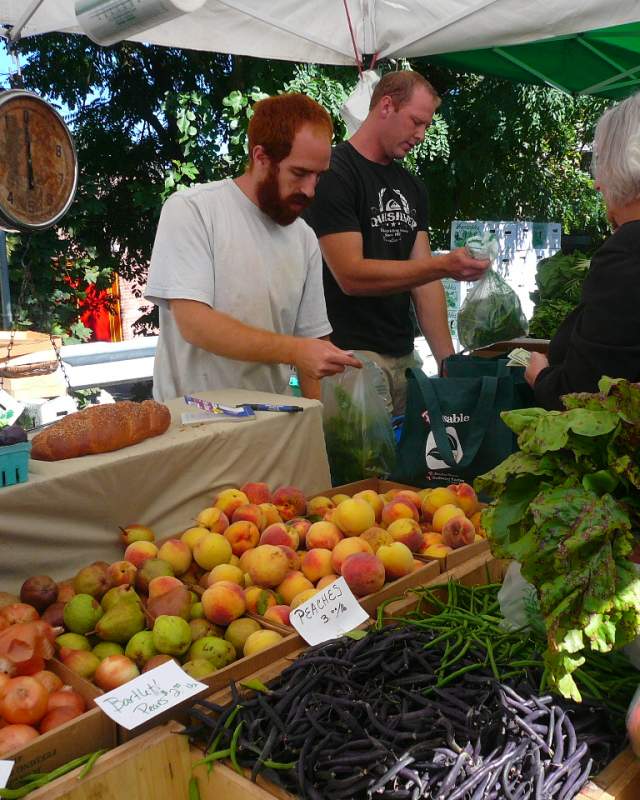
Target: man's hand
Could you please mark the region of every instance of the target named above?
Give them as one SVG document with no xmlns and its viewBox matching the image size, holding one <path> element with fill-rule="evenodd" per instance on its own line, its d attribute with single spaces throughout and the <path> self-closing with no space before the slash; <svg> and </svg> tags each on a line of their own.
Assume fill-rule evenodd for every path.
<svg viewBox="0 0 640 800">
<path fill-rule="evenodd" d="M 483 277 L 490 264 L 490 260 L 478 260 L 470 256 L 468 251 L 465 247 L 460 247 L 441 257 L 447 260 L 447 277 L 460 281 L 475 281 Z"/>
<path fill-rule="evenodd" d="M 530 360 L 524 374 L 525 379 L 532 389 L 534 385 L 539 373 L 544 369 L 549 366 L 548 358 L 543 354 L 533 351 Z"/>
<path fill-rule="evenodd" d="M 343 372 L 347 366 L 361 368 L 363 364 L 349 352 L 340 349 L 327 340 L 311 338 L 301 338 L 296 341 L 294 353 L 294 364 L 298 370 L 313 379 L 317 379 Z"/>
</svg>

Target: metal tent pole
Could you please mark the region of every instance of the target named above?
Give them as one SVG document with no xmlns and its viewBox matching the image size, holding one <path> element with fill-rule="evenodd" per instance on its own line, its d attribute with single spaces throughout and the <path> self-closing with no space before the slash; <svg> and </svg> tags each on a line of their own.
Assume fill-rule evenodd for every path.
<svg viewBox="0 0 640 800">
<path fill-rule="evenodd" d="M 23 29 L 33 17 L 44 1 L 45 0 L 32 0 L 32 2 L 27 4 L 27 6 L 9 33 L 9 37 L 10 41 L 15 42 L 19 40 Z"/>
<path fill-rule="evenodd" d="M 2 315 L 2 326 L 4 330 L 9 330 L 12 325 L 12 317 L 9 282 L 8 265 L 6 250 L 6 233 L 0 230 L 0 307 Z"/>
</svg>

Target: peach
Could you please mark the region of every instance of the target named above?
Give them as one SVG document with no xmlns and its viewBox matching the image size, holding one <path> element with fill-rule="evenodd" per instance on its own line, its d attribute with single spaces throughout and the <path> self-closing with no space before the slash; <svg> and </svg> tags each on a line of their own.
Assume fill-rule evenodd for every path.
<svg viewBox="0 0 640 800">
<path fill-rule="evenodd" d="M 230 564 L 220 564 L 216 566 L 209 572 L 207 581 L 208 586 L 221 581 L 225 581 L 235 583 L 242 586 L 243 582 L 244 573 L 238 566 L 234 566 Z"/>
<path fill-rule="evenodd" d="M 422 513 L 425 518 L 430 519 L 438 508 L 444 505 L 450 504 L 457 505 L 457 494 L 449 488 L 441 487 L 436 487 L 429 492 L 424 498 L 422 504 Z"/>
<path fill-rule="evenodd" d="M 287 558 L 290 570 L 295 571 L 300 569 L 300 557 L 297 552 L 290 547 L 283 545 L 278 545 Z"/>
<path fill-rule="evenodd" d="M 263 512 L 265 516 L 265 523 L 267 526 L 271 524 L 277 523 L 283 521 L 281 517 L 277 508 L 270 502 L 265 503 L 260 503 L 259 506 Z"/>
<path fill-rule="evenodd" d="M 135 581 L 137 570 L 134 564 L 125 560 L 112 563 L 108 571 L 108 575 L 112 586 L 123 585 L 132 585 Z"/>
<path fill-rule="evenodd" d="M 391 489 L 381 495 L 385 501 L 385 503 L 388 503 L 396 497 L 399 493 L 401 489 L 395 488 L 396 489 Z"/>
<path fill-rule="evenodd" d="M 391 499 L 383 508 L 381 518 L 381 522 L 388 527 L 394 521 L 398 519 L 405 518 L 412 519 L 418 522 L 419 518 L 419 513 L 417 508 L 411 501 L 403 499 Z"/>
<path fill-rule="evenodd" d="M 363 490 L 353 495 L 353 499 L 361 499 L 368 503 L 374 511 L 376 521 L 380 521 L 382 510 L 384 505 L 384 501 L 380 496 L 380 495 L 373 490 Z"/>
<path fill-rule="evenodd" d="M 340 577 L 335 574 L 330 574 L 323 577 L 317 582 L 316 587 L 318 591 L 322 589 L 336 581 Z"/>
<path fill-rule="evenodd" d="M 232 519 L 232 523 L 243 521 L 247 521 L 252 523 L 257 527 L 259 531 L 263 530 L 266 526 L 265 514 L 259 506 L 254 504 L 248 504 L 246 505 L 240 506 L 233 512 Z"/>
<path fill-rule="evenodd" d="M 315 588 L 311 588 L 313 589 L 308 589 L 301 592 L 293 598 L 290 604 L 291 611 L 300 605 L 308 600 L 316 594 L 318 590 Z"/>
<path fill-rule="evenodd" d="M 336 508 L 332 508 L 334 509 L 328 509 L 324 514 L 322 518 L 322 520 L 329 522 L 333 522 L 336 510 Z M 317 517 L 313 517 L 314 521 Z"/>
<path fill-rule="evenodd" d="M 477 511 L 472 515 L 470 519 L 474 527 L 476 534 L 482 538 L 486 538 L 486 531 L 483 526 L 482 521 L 482 511 Z"/>
<path fill-rule="evenodd" d="M 340 530 L 334 523 L 325 521 L 320 521 L 312 524 L 306 536 L 306 546 L 308 550 L 318 548 L 332 550 L 339 541 L 344 537 Z"/>
<path fill-rule="evenodd" d="M 299 537 L 296 530 L 288 527 L 283 523 L 275 523 L 265 528 L 259 538 L 259 544 L 284 545 L 296 550 L 299 544 Z"/>
<path fill-rule="evenodd" d="M 239 556 L 246 551 L 256 547 L 260 538 L 260 533 L 258 528 L 254 523 L 247 521 L 235 521 L 225 530 L 223 535 L 230 545 L 232 554 Z"/>
<path fill-rule="evenodd" d="M 178 578 L 172 576 L 162 575 L 151 579 L 148 584 L 148 595 L 150 600 L 155 597 L 158 597 L 169 592 L 178 587 L 183 587 L 182 581 Z"/>
<path fill-rule="evenodd" d="M 73 587 L 73 580 L 70 579 L 68 580 L 58 582 L 58 589 L 57 602 L 67 603 L 75 594 L 75 591 Z"/>
<path fill-rule="evenodd" d="M 473 543 L 475 539 L 475 528 L 472 522 L 464 516 L 457 516 L 448 519 L 442 529 L 442 535 L 444 544 L 455 549 Z"/>
<path fill-rule="evenodd" d="M 346 500 L 353 499 L 349 495 L 342 493 L 337 493 L 332 495 L 330 499 L 334 504 L 335 507 Z"/>
<path fill-rule="evenodd" d="M 300 593 L 310 589 L 314 589 L 313 583 L 305 577 L 303 573 L 298 571 L 291 571 L 285 577 L 281 583 L 277 587 L 276 591 L 286 605 L 290 604 L 293 598 Z"/>
<path fill-rule="evenodd" d="M 240 556 L 238 564 L 237 564 L 244 573 L 248 573 L 249 569 L 249 565 L 252 558 L 255 552 L 255 548 L 244 551 Z"/>
<path fill-rule="evenodd" d="M 355 596 L 360 597 L 379 591 L 383 587 L 385 580 L 385 567 L 379 558 L 372 553 L 354 553 L 346 558 L 342 565 L 342 575 Z"/>
<path fill-rule="evenodd" d="M 220 581 L 211 585 L 204 591 L 201 600 L 206 619 L 215 624 L 226 626 L 246 612 L 246 601 L 244 591 L 238 584 L 228 581 Z"/>
<path fill-rule="evenodd" d="M 344 501 L 337 506 L 333 516 L 333 523 L 347 536 L 357 536 L 374 525 L 376 520 L 375 511 L 369 503 L 361 499 L 350 499 Z"/>
<path fill-rule="evenodd" d="M 287 528 L 295 530 L 298 535 L 299 542 L 298 547 L 305 547 L 306 535 L 312 523 L 311 520 L 300 517 L 291 520 L 286 523 Z"/>
<path fill-rule="evenodd" d="M 415 491 L 407 489 L 401 489 L 398 494 L 394 496 L 393 500 L 407 500 L 411 502 L 420 512 L 422 499 L 419 493 Z"/>
<path fill-rule="evenodd" d="M 413 570 L 414 572 L 421 568 L 425 566 L 423 562 L 417 559 L 414 559 L 413 565 L 414 564 Z"/>
<path fill-rule="evenodd" d="M 193 551 L 196 543 L 206 535 L 211 532 L 209 528 L 204 526 L 195 526 L 185 530 L 180 536 L 180 540 L 188 546 Z"/>
<path fill-rule="evenodd" d="M 453 551 L 452 548 L 444 544 L 433 544 L 421 552 L 421 555 L 432 558 L 440 559 L 444 558 Z"/>
<path fill-rule="evenodd" d="M 222 491 L 218 494 L 213 505 L 221 511 L 230 519 L 237 508 L 243 505 L 249 504 L 249 499 L 245 493 L 236 488 L 230 488 Z"/>
<path fill-rule="evenodd" d="M 384 544 L 391 544 L 394 540 L 393 536 L 384 529 L 379 527 L 373 526 L 360 534 L 360 538 L 367 542 L 375 554 L 379 547 Z"/>
<path fill-rule="evenodd" d="M 197 542 L 194 548 L 193 557 L 197 564 L 205 570 L 209 570 L 221 563 L 228 563 L 232 553 L 232 549 L 231 545 L 224 535 L 216 533 L 209 533 Z"/>
<path fill-rule="evenodd" d="M 386 531 L 392 536 L 394 540 L 404 543 L 413 552 L 418 552 L 423 544 L 423 533 L 418 522 L 412 519 L 404 518 L 400 518 L 391 523 Z"/>
<path fill-rule="evenodd" d="M 450 519 L 460 516 L 464 517 L 464 511 L 459 506 L 452 504 L 446 504 L 440 507 L 433 513 L 432 526 L 436 532 L 442 532 L 445 523 Z"/>
<path fill-rule="evenodd" d="M 301 570 L 305 577 L 313 583 L 317 583 L 317 581 L 326 576 L 332 574 L 333 570 L 331 565 L 332 551 L 324 548 L 313 548 L 304 554 L 301 561 Z"/>
<path fill-rule="evenodd" d="M 192 553 L 190 547 L 184 542 L 179 539 L 172 538 L 164 542 L 160 547 L 158 553 L 158 558 L 165 561 L 170 564 L 175 574 L 179 576 L 185 573 L 190 567 L 192 560 Z"/>
<path fill-rule="evenodd" d="M 393 544 L 387 545 L 382 545 L 378 550 L 376 555 L 384 565 L 387 580 L 395 580 L 409 574 L 413 571 L 413 555 L 410 549 L 404 544 L 400 542 L 394 542 Z"/>
<path fill-rule="evenodd" d="M 290 606 L 282 604 L 273 606 L 267 609 L 264 615 L 264 618 L 272 622 L 290 627 Z"/>
<path fill-rule="evenodd" d="M 372 554 L 373 552 L 369 544 L 358 536 L 349 537 L 339 542 L 333 550 L 331 556 L 331 565 L 334 573 L 341 574 L 341 570 L 344 562 L 351 555 L 357 553 L 363 553 Z"/>
<path fill-rule="evenodd" d="M 269 607 L 275 606 L 278 603 L 274 591 L 257 586 L 250 586 L 244 590 L 247 612 L 263 615 Z"/>
<path fill-rule="evenodd" d="M 199 526 L 207 529 L 211 532 L 224 533 L 230 522 L 228 515 L 218 508 L 212 506 L 204 509 L 197 515 L 196 520 Z"/>
<path fill-rule="evenodd" d="M 249 574 L 254 584 L 266 588 L 278 586 L 283 580 L 289 569 L 288 559 L 279 547 L 267 544 L 256 547 L 254 553 L 249 563 Z"/>
<path fill-rule="evenodd" d="M 263 503 L 271 503 L 271 493 L 268 484 L 264 482 L 248 482 L 241 487 L 241 491 L 248 497 L 251 504 L 259 505 Z"/>
<path fill-rule="evenodd" d="M 433 545 L 442 544 L 443 542 L 442 534 L 435 532 L 428 532 L 423 534 L 423 543 L 421 547 L 417 552 L 422 555 L 424 555 L 427 549 Z"/>
<path fill-rule="evenodd" d="M 325 496 L 316 496 L 307 501 L 306 515 L 310 517 L 314 516 L 323 517 L 327 510 L 335 508 L 335 502 L 331 499 Z"/>
<path fill-rule="evenodd" d="M 243 651 L 243 656 L 248 656 L 253 655 L 277 644 L 282 640 L 283 635 L 275 631 L 263 629 L 250 634 L 245 643 Z"/>
<path fill-rule="evenodd" d="M 478 498 L 472 486 L 464 482 L 456 484 L 452 484 L 446 487 L 457 495 L 457 503 L 467 516 L 469 517 L 476 512 L 478 504 Z"/>
<path fill-rule="evenodd" d="M 158 550 L 157 546 L 152 542 L 140 540 L 129 545 L 124 552 L 124 560 L 130 562 L 138 569 L 143 565 L 146 560 L 150 559 L 157 558 Z"/>
<path fill-rule="evenodd" d="M 292 486 L 284 486 L 279 488 L 273 493 L 272 500 L 278 511 L 283 521 L 287 521 L 305 514 L 306 508 L 306 498 L 300 489 Z"/>
</svg>

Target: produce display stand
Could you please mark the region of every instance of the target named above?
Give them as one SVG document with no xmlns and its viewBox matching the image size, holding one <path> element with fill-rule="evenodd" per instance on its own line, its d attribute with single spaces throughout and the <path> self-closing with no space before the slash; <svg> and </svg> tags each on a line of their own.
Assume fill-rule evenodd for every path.
<svg viewBox="0 0 640 800">
<path fill-rule="evenodd" d="M 83 714 L 38 737 L 24 747 L 4 757 L 15 762 L 11 776 L 12 781 L 35 772 L 49 772 L 73 759 L 100 749 L 113 748 L 117 743 L 116 724 L 95 705 L 94 698 L 100 694 L 100 690 L 94 685 L 81 678 L 61 663 L 53 659 L 47 663 L 47 668 L 59 676 L 65 685 L 69 685 L 85 699 L 88 709 Z"/>
</svg>

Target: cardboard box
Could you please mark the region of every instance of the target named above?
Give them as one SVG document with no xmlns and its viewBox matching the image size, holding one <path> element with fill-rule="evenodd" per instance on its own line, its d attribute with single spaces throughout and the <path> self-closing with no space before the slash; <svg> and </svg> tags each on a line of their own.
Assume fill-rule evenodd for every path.
<svg viewBox="0 0 640 800">
<path fill-rule="evenodd" d="M 47 333 L 31 331 L 0 331 L 0 364 L 6 360 L 8 348 L 11 342 L 11 360 L 35 353 L 42 353 L 42 360 L 49 360 L 51 355 L 55 361 L 55 351 L 51 341 L 51 337 Z M 60 336 L 52 336 L 57 349 L 62 346 L 62 340 Z"/>
<path fill-rule="evenodd" d="M 117 743 L 115 723 L 107 717 L 95 705 L 94 698 L 100 694 L 100 690 L 95 686 L 82 679 L 55 659 L 47 663 L 47 668 L 58 675 L 64 683 L 69 685 L 86 699 L 88 709 L 85 713 L 42 735 L 26 746 L 3 757 L 15 762 L 11 775 L 10 786 L 18 779 L 35 772 L 49 772 L 73 759 L 100 749 L 114 748 Z"/>
</svg>

